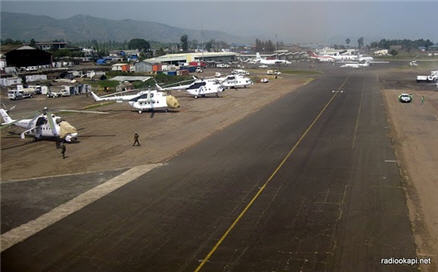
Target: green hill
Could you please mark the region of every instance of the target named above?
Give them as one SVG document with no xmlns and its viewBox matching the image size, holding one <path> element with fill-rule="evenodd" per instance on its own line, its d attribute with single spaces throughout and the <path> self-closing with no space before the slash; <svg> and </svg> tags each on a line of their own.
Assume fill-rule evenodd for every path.
<svg viewBox="0 0 438 272">
<path fill-rule="evenodd" d="M 1 39 L 9 38 L 17 40 L 27 40 L 34 39 L 39 41 L 62 40 L 74 42 L 91 40 L 106 41 L 110 40 L 117 41 L 122 41 L 129 40 L 133 38 L 140 38 L 162 42 L 179 42 L 181 35 L 187 34 L 190 40 L 206 41 L 211 39 L 220 40 L 230 43 L 243 43 L 249 40 L 219 31 L 205 31 L 180 28 L 154 22 L 130 20 L 113 20 L 82 15 L 78 15 L 65 19 L 57 19 L 45 16 L 5 12 L 1 12 Z"/>
</svg>

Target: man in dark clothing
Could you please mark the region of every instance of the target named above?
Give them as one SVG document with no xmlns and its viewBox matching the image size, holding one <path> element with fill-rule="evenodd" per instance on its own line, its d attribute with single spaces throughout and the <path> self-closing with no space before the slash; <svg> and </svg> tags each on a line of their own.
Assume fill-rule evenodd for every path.
<svg viewBox="0 0 438 272">
<path fill-rule="evenodd" d="M 65 159 L 66 158 L 65 154 L 66 150 L 66 148 L 65 144 L 62 144 L 61 149 L 61 151 L 63 159 Z"/>
<path fill-rule="evenodd" d="M 136 133 L 134 135 L 134 141 L 133 146 L 138 145 L 136 146 L 140 146 L 139 139 L 138 141 L 139 137 L 139 135 L 140 134 Z"/>
</svg>

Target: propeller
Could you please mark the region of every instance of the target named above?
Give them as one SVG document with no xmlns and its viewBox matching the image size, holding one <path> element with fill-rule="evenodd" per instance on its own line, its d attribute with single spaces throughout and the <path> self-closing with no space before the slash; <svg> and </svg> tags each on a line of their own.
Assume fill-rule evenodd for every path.
<svg viewBox="0 0 438 272">
<path fill-rule="evenodd" d="M 164 89 L 167 88 L 171 87 L 173 86 L 174 88 L 176 84 L 178 86 L 182 84 L 180 83 L 193 82 L 195 80 L 196 80 L 198 79 L 194 76 L 193 75 L 193 79 L 186 80 L 180 81 L 173 83 L 162 86 L 159 86 Z M 156 84 L 158 84 L 157 81 L 156 82 L 155 80 Z"/>
</svg>

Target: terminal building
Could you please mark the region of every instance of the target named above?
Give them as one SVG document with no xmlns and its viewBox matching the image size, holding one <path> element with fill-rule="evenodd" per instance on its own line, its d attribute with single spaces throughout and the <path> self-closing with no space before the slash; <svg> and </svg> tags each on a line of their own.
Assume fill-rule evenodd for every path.
<svg viewBox="0 0 438 272">
<path fill-rule="evenodd" d="M 237 60 L 239 54 L 234 52 L 197 52 L 195 53 L 187 53 L 169 54 L 158 57 L 147 59 L 144 61 L 151 63 L 171 64 L 176 65 L 184 63 L 187 63 L 195 61 L 214 62 L 228 62 Z"/>
</svg>

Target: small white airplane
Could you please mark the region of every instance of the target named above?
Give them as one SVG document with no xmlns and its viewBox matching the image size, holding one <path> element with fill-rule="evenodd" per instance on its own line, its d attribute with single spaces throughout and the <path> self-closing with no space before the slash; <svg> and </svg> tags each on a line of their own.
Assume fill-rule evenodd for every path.
<svg viewBox="0 0 438 272">
<path fill-rule="evenodd" d="M 256 57 L 254 61 L 256 63 L 258 63 L 264 65 L 268 65 L 285 64 L 291 64 L 291 62 L 286 60 L 277 59 L 273 59 L 261 58 L 260 53 L 258 52 L 256 53 Z"/>
<path fill-rule="evenodd" d="M 342 68 L 356 68 L 367 67 L 369 66 L 369 62 L 366 62 L 362 63 L 349 63 L 339 66 Z"/>
<path fill-rule="evenodd" d="M 20 135 L 21 139 L 24 139 L 26 135 L 32 136 L 36 139 L 34 140 L 55 138 L 55 139 L 64 141 L 69 143 L 77 141 L 78 133 L 75 127 L 71 125 L 66 121 L 62 120 L 60 116 L 56 116 L 54 113 L 48 112 L 47 108 L 44 108 L 42 113 L 30 119 L 13 120 L 8 114 L 6 110 L 0 108 L 0 113 L 4 121 L 1 125 L 14 125 L 21 128 L 26 129 Z M 90 113 L 97 113 L 106 114 L 103 112 L 96 112 L 88 111 Z M 87 111 L 76 111 L 79 112 L 87 112 Z M 64 110 L 67 112 L 69 110 Z"/>
<path fill-rule="evenodd" d="M 362 61 L 369 62 L 367 63 L 373 62 L 374 58 L 370 56 L 367 56 L 359 55 L 357 60 L 360 62 L 364 62 Z"/>
<path fill-rule="evenodd" d="M 141 91 L 136 94 L 130 95 L 122 95 L 99 97 L 93 91 L 91 93 L 95 101 L 128 101 L 128 104 L 135 109 L 140 113 L 146 111 L 150 111 L 163 110 L 168 111 L 168 108 L 175 109 L 180 107 L 179 103 L 175 97 L 155 90 L 148 90 L 146 91 Z"/>
<path fill-rule="evenodd" d="M 312 51 L 308 51 L 308 55 L 309 55 L 311 59 L 315 59 L 319 61 L 320 62 L 335 62 L 336 60 L 333 56 L 329 55 L 318 55 L 316 54 Z"/>
<path fill-rule="evenodd" d="M 313 59 L 316 59 L 321 62 L 342 62 L 347 61 L 370 62 L 374 60 L 374 58 L 369 56 L 343 54 L 339 53 L 328 55 L 327 54 L 323 55 L 318 55 L 311 51 L 308 51 L 309 56 Z"/>
<path fill-rule="evenodd" d="M 191 84 L 172 87 L 162 87 L 156 83 L 156 87 L 161 91 L 180 90 L 184 90 L 195 98 L 195 99 L 199 97 L 204 97 L 209 94 L 215 94 L 219 98 L 219 93 L 223 92 L 224 88 L 221 84 L 220 80 L 216 78 L 210 79 L 198 79 L 191 83 Z"/>
</svg>

